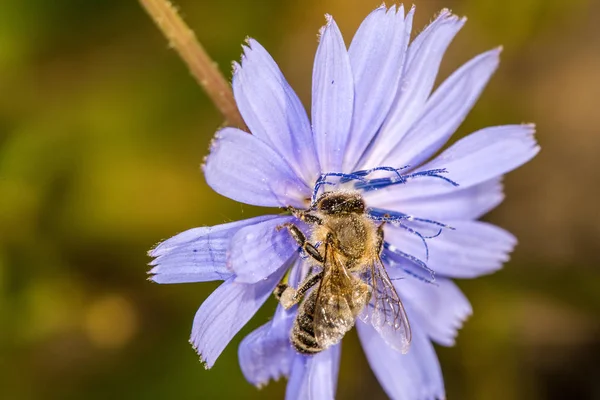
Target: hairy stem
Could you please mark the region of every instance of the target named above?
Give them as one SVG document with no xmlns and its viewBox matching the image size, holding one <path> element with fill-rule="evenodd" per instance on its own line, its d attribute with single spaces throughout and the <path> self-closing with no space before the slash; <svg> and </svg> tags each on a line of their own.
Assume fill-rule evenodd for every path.
<svg viewBox="0 0 600 400">
<path fill-rule="evenodd" d="M 248 131 L 236 105 L 230 85 L 220 72 L 215 62 L 213 62 L 195 36 L 194 32 L 189 28 L 178 14 L 176 8 L 167 0 L 140 0 L 142 5 L 168 40 L 170 47 L 174 48 L 187 65 L 195 79 L 201 85 L 217 108 L 225 118 L 226 124 Z"/>
</svg>

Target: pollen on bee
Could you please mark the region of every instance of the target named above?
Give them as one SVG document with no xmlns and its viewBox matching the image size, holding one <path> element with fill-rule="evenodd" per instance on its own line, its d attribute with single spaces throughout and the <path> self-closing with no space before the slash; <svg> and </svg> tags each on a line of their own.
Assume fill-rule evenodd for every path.
<svg viewBox="0 0 600 400">
<path fill-rule="evenodd" d="M 295 289 L 291 287 L 287 287 L 282 294 L 280 300 L 281 305 L 286 309 L 290 308 L 295 304 L 294 299 L 295 293 Z"/>
</svg>

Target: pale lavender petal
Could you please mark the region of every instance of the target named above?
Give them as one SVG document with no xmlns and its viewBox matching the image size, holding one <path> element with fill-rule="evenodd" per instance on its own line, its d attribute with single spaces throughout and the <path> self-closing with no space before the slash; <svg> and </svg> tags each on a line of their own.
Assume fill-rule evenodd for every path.
<svg viewBox="0 0 600 400">
<path fill-rule="evenodd" d="M 199 309 L 194 319 L 190 341 L 207 367 L 212 367 L 214 363 L 223 350 L 235 335 L 252 317 L 267 299 L 283 276 L 286 269 L 282 268 L 267 279 L 255 284 L 234 283 L 232 277 L 216 289 L 204 302 Z"/>
<path fill-rule="evenodd" d="M 472 309 L 470 303 L 458 287 L 449 279 L 438 277 L 433 284 L 411 279 L 395 280 L 394 284 L 402 301 L 411 312 L 411 320 L 413 327 L 416 323 L 431 339 L 440 344 L 446 346 L 454 345 L 456 336 L 466 318 L 472 314 Z"/>
<path fill-rule="evenodd" d="M 312 356 L 307 356 L 296 354 L 294 360 L 290 377 L 286 391 L 286 400 L 302 400 L 306 399 L 323 400 L 334 399 L 335 397 L 341 352 L 341 344 L 338 344 Z"/>
<path fill-rule="evenodd" d="M 412 125 L 422 113 L 425 104 L 430 95 L 444 54 L 451 41 L 467 20 L 453 15 L 447 10 L 442 10 L 437 18 L 418 35 L 410 45 L 395 100 L 374 144 L 360 165 L 363 169 L 382 165 L 381 161 L 402 139 Z"/>
<path fill-rule="evenodd" d="M 463 121 L 479 97 L 483 89 L 498 66 L 500 49 L 495 49 L 475 57 L 460 68 L 445 81 L 440 86 L 427 102 L 421 116 L 411 127 L 404 138 L 396 146 L 382 161 L 382 165 L 411 165 L 416 166 L 427 160 L 443 146 Z"/>
<path fill-rule="evenodd" d="M 154 267 L 148 272 L 153 275 L 150 279 L 158 283 L 181 283 L 217 280 L 226 280 L 233 274 L 226 266 L 226 255 L 233 235 L 239 230 L 245 227 L 251 227 L 257 224 L 277 218 L 277 216 L 262 216 L 245 220 L 209 227 L 203 227 L 190 229 L 162 242 L 149 252 L 150 256 L 156 258 L 149 263 Z"/>
<path fill-rule="evenodd" d="M 403 354 L 390 348 L 373 327 L 358 320 L 356 326 L 362 345 L 372 370 L 389 397 L 398 400 L 432 400 L 445 398 L 443 379 L 440 366 L 433 346 L 418 324 L 412 325 L 412 341 L 408 354 Z"/>
<path fill-rule="evenodd" d="M 266 50 L 257 41 L 248 38 L 248 47 L 244 46 L 244 54 L 240 65 L 234 63 L 234 72 L 232 84 L 237 105 L 251 133 L 262 140 L 279 153 L 284 160 L 288 162 L 294 172 L 309 185 L 313 184 L 319 173 L 319 166 L 314 147 L 311 127 L 305 110 L 299 99 L 284 77 L 276 63 Z"/>
<path fill-rule="evenodd" d="M 396 11 L 396 6 L 392 6 L 389 10 L 382 6 L 373 11 L 363 22 L 357 31 L 353 39 L 348 52 L 355 84 L 354 109 L 352 126 L 349 140 L 344 160 L 344 171 L 351 171 L 357 164 L 361 156 L 379 129 L 389 111 L 397 91 L 405 60 L 406 51 L 410 38 L 414 8 L 410 10 L 405 21 L 404 14 L 404 9 L 401 4 Z"/>
<path fill-rule="evenodd" d="M 313 268 L 313 264 L 308 258 L 304 259 L 299 257 L 294 265 L 291 269 L 288 278 L 288 284 L 296 289 L 304 279 L 309 273 L 309 271 Z"/>
<path fill-rule="evenodd" d="M 441 222 L 452 220 L 470 220 L 477 219 L 493 209 L 504 200 L 502 178 L 495 178 L 489 181 L 467 188 L 458 187 L 447 193 L 435 196 L 420 195 L 417 190 L 411 190 L 411 184 L 404 186 L 397 186 L 389 190 L 378 192 L 369 192 L 365 194 L 366 201 L 373 207 L 399 212 L 416 217 L 429 219 Z M 409 191 L 414 197 L 406 198 L 399 202 L 397 194 L 401 190 Z M 449 185 L 445 181 L 443 185 Z"/>
<path fill-rule="evenodd" d="M 341 34 L 335 22 L 331 16 L 327 16 L 327 23 L 322 30 L 320 41 L 315 58 L 314 64 L 312 90 L 312 121 L 314 138 L 322 172 L 340 171 L 349 135 L 352 118 L 354 93 L 353 78 L 347 51 Z"/>
<path fill-rule="evenodd" d="M 222 195 L 243 203 L 262 206 L 283 207 L 291 205 L 297 207 L 304 207 L 306 198 L 310 196 L 310 190 L 282 158 L 282 157 L 264 142 L 256 137 L 240 130 L 233 128 L 226 128 L 219 131 L 213 141 L 210 154 L 207 159 L 204 169 L 207 182 L 215 191 Z"/>
<path fill-rule="evenodd" d="M 282 226 L 286 223 L 293 222 L 296 218 L 289 216 L 265 221 L 261 223 L 240 229 L 232 238 L 226 265 L 236 274 L 235 282 L 250 283 L 256 283 L 266 278 L 288 261 L 290 257 L 296 254 L 299 247 L 287 229 Z"/>
<path fill-rule="evenodd" d="M 455 230 L 444 229 L 440 235 L 427 241 L 429 252 L 429 257 L 427 261 L 425 248 L 422 241 L 419 237 L 400 228 L 385 226 L 385 240 L 404 252 L 427 262 L 427 266 L 439 275 L 455 278 L 472 278 L 482 275 L 491 273 L 501 268 L 504 263 L 510 259 L 509 255 L 516 244 L 516 239 L 512 234 L 494 225 L 479 221 L 443 221 Z"/>
<path fill-rule="evenodd" d="M 242 371 L 247 381 L 259 387 L 264 386 L 270 379 L 277 380 L 283 376 L 289 376 L 294 358 L 297 353 L 293 349 L 290 344 L 289 334 L 296 314 L 285 310 L 279 305 L 273 319 L 248 335 L 240 344 L 238 352 L 239 360 Z"/>
</svg>

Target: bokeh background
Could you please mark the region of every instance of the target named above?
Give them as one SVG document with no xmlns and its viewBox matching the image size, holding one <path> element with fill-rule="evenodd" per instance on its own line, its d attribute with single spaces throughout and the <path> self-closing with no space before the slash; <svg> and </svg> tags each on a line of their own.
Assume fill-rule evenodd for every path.
<svg viewBox="0 0 600 400">
<path fill-rule="evenodd" d="M 244 381 L 237 363 L 237 345 L 243 335 L 268 320 L 276 304 L 272 299 L 227 348 L 211 371 L 205 371 L 187 341 L 195 310 L 218 283 L 163 286 L 146 281 L 147 250 L 159 241 L 185 229 L 259 215 L 263 210 L 235 203 L 210 191 L 198 167 L 222 118 L 136 1 L 0 0 L 0 399 L 153 399 L 282 398 L 286 383 L 279 381 L 259 390 Z M 416 33 L 444 6 L 470 19 L 449 50 L 439 77 L 444 77 L 468 58 L 503 43 L 502 65 L 459 132 L 459 136 L 493 124 L 536 122 L 542 151 L 535 160 L 506 177 L 507 201 L 485 218 L 513 232 L 521 240 L 511 261 L 497 274 L 459 283 L 471 301 L 475 312 L 462 329 L 455 348 L 438 348 L 449 399 L 600 399 L 600 215 L 598 197 L 600 190 L 600 2 L 596 0 L 457 0 L 417 1 Z M 364 15 L 380 4 L 380 0 L 220 1 L 178 0 L 186 19 L 228 78 L 246 35 L 256 38 L 270 51 L 305 104 L 310 105 L 310 80 L 317 33 L 326 12 L 334 15 L 348 43 Z M 354 332 L 345 339 L 338 389 L 338 398 L 385 398 L 363 355 Z"/>
</svg>

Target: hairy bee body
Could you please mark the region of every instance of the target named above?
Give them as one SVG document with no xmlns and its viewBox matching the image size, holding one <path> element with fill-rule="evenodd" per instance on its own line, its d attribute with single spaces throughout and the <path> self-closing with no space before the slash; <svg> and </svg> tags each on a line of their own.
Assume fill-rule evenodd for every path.
<svg viewBox="0 0 600 400">
<path fill-rule="evenodd" d="M 324 224 L 315 226 L 312 233 L 312 241 L 317 242 L 325 242 L 329 239 L 331 245 L 335 250 L 337 258 L 344 266 L 346 269 L 353 270 L 366 267 L 366 261 L 379 254 L 378 249 L 377 228 L 372 221 L 360 214 L 328 215 L 324 215 L 318 214 Z"/>
<path fill-rule="evenodd" d="M 308 223 L 311 229 L 309 242 L 298 227 L 292 224 L 285 224 L 292 236 L 311 259 L 313 264 L 312 270 L 320 271 L 306 277 L 296 289 L 283 284 L 284 289 L 276 294 L 283 307 L 287 309 L 300 302 L 290 335 L 290 342 L 299 353 L 310 355 L 317 353 L 339 342 L 353 326 L 357 317 L 369 322 L 379 331 L 390 329 L 400 331 L 400 343 L 396 347 L 405 352 L 410 341 L 410 328 L 402 305 L 381 263 L 380 256 L 383 244 L 383 234 L 382 225 L 377 226 L 368 216 L 363 198 L 356 192 L 325 192 L 310 210 L 304 211 L 294 210 L 297 217 Z"/>
</svg>

